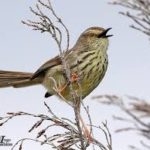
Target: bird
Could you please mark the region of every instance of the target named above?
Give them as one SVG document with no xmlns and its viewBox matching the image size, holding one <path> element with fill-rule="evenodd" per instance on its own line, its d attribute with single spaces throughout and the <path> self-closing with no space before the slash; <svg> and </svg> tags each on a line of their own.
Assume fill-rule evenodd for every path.
<svg viewBox="0 0 150 150">
<path fill-rule="evenodd" d="M 103 29 L 105 28 L 94 26 L 96 27 L 91 27 L 85 30 L 79 37 L 77 41 L 73 47 L 67 51 L 65 51 L 63 59 L 66 65 L 66 68 L 69 69 L 69 76 L 70 80 L 68 80 L 63 65 L 62 56 L 58 55 L 45 63 L 38 69 L 34 73 L 11 71 L 0 70 L 0 88 L 10 87 L 19 88 L 24 87 L 41 84 L 46 88 L 45 99 L 53 95 L 57 95 L 57 96 L 62 98 L 69 102 L 73 102 L 73 98 L 71 92 L 70 85 L 72 85 L 72 89 L 83 99 L 93 91 L 99 84 L 102 80 L 106 72 L 108 64 L 108 58 L 107 51 L 109 44 L 109 39 L 112 35 L 108 34 L 108 31 L 112 28 Z"/>
<path fill-rule="evenodd" d="M 45 99 L 53 95 L 57 95 L 59 97 L 63 100 L 74 105 L 77 101 L 77 108 L 78 116 L 79 120 L 82 125 L 82 129 L 83 135 L 87 138 L 89 143 L 93 142 L 92 138 L 91 133 L 84 122 L 80 114 L 80 101 L 84 99 L 88 95 L 97 87 L 102 80 L 107 70 L 108 64 L 108 57 L 107 52 L 109 44 L 109 37 L 114 36 L 107 33 L 111 28 L 105 29 L 101 27 L 90 27 L 83 32 L 79 37 L 77 41 L 73 47 L 64 53 L 63 58 L 62 55 L 58 55 L 45 63 L 38 69 L 34 73 L 11 71 L 0 70 L 0 88 L 9 87 L 19 88 L 24 87 L 41 84 L 46 88 Z M 74 95 L 73 97 L 72 91 L 79 97 L 80 97 L 79 101 L 74 100 Z"/>
</svg>

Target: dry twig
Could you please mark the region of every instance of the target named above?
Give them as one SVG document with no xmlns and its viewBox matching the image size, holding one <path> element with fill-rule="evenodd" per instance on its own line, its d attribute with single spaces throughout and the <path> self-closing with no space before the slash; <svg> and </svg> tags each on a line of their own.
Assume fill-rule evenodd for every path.
<svg viewBox="0 0 150 150">
<path fill-rule="evenodd" d="M 56 115 L 44 101 L 44 106 L 46 107 L 49 114 L 50 115 L 38 114 L 34 114 L 23 112 L 15 112 L 17 113 L 11 112 L 7 113 L 7 116 L 3 117 L 1 117 L 1 126 L 2 126 L 12 119 L 19 116 L 23 117 L 24 116 L 29 116 L 35 118 L 37 118 L 37 120 L 32 126 L 29 130 L 28 132 L 32 132 L 35 130 L 41 130 L 40 131 L 36 133 L 36 139 L 26 138 L 21 139 L 15 143 L 11 150 L 14 150 L 19 144 L 19 150 L 22 150 L 22 148 L 24 141 L 32 141 L 41 143 L 41 145 L 46 144 L 50 146 L 55 149 L 62 150 L 81 149 L 80 139 L 80 135 L 79 132 L 80 132 L 77 127 L 76 122 L 74 122 L 67 118 L 61 118 Z M 93 145 L 96 145 L 101 150 L 112 150 L 112 141 L 110 132 L 107 126 L 107 123 L 103 123 L 103 127 L 98 126 L 100 127 L 92 126 L 95 127 L 102 131 L 106 139 L 107 146 L 106 144 L 106 146 L 97 140 L 93 138 Z M 60 128 L 61 127 L 64 131 L 64 133 L 58 133 L 53 135 L 49 135 L 49 130 L 56 127 Z M 86 138 L 86 137 L 83 136 L 84 139 L 83 139 L 85 146 L 85 150 L 89 145 Z M 41 124 L 45 124 L 46 121 L 49 124 L 45 127 L 43 128 Z M 43 129 L 40 129 L 40 128 L 42 127 Z"/>
<path fill-rule="evenodd" d="M 129 11 L 124 12 L 120 12 L 120 14 L 121 14 L 128 17 L 134 21 L 135 25 L 134 24 L 130 25 L 130 27 L 139 31 L 145 34 L 150 37 L 150 1 L 148 0 L 115 0 L 115 2 L 111 2 L 111 4 L 116 5 L 118 5 L 128 9 Z"/>
<path fill-rule="evenodd" d="M 70 38 L 68 29 L 63 22 L 60 17 L 59 18 L 52 6 L 50 0 L 47 0 L 47 3 L 45 3 L 40 0 L 38 0 L 38 2 L 36 5 L 36 10 L 35 10 L 32 8 L 30 8 L 31 12 L 40 19 L 38 20 L 40 21 L 33 21 L 29 20 L 26 22 L 27 21 L 22 21 L 23 23 L 24 24 L 28 26 L 33 28 L 33 30 L 38 30 L 42 32 L 42 33 L 45 32 L 49 33 L 56 42 L 57 45 L 59 49 L 61 59 L 64 72 L 65 73 L 69 83 L 71 83 L 70 70 L 68 66 L 68 64 L 66 64 L 64 57 L 64 52 L 62 48 L 62 30 L 55 25 L 55 21 L 54 23 L 50 17 L 49 17 L 44 13 L 43 12 L 41 7 L 48 9 L 48 10 L 62 27 L 65 29 L 67 37 L 66 52 L 69 48 L 69 38 Z M 70 90 L 71 91 L 74 102 L 72 107 L 73 107 L 75 115 L 75 119 L 76 121 L 80 136 L 81 145 L 81 149 L 85 149 L 83 138 L 82 131 L 79 119 L 79 104 L 78 106 L 77 102 L 81 101 L 80 96 L 76 95 L 75 91 L 73 89 L 72 84 L 69 84 Z M 66 101 L 67 103 L 67 100 Z"/>
<path fill-rule="evenodd" d="M 137 131 L 140 135 L 144 137 L 142 141 L 140 141 L 140 142 L 145 149 L 150 149 L 150 144 L 145 142 L 147 141 L 149 141 L 150 143 L 150 103 L 149 103 L 146 101 L 139 99 L 135 97 L 129 96 L 124 97 L 126 98 L 119 97 L 115 95 L 100 95 L 102 96 L 97 96 L 93 98 L 96 99 L 100 102 L 100 103 L 108 105 L 113 105 L 118 107 L 127 114 L 128 117 L 117 116 L 113 116 L 113 118 L 120 121 L 124 121 L 130 123 L 130 125 L 129 127 L 117 129 L 116 132 Z M 138 147 L 132 146 L 131 145 L 132 149 L 136 149 Z M 124 103 L 127 102 L 128 100 L 128 103 Z M 145 140 L 146 137 L 146 141 Z"/>
</svg>

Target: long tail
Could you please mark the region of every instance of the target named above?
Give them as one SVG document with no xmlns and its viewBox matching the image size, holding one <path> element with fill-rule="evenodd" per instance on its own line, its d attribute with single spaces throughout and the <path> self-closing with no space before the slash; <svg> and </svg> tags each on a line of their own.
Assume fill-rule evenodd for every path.
<svg viewBox="0 0 150 150">
<path fill-rule="evenodd" d="M 37 84 L 40 84 L 42 81 L 43 80 L 39 77 L 35 78 L 36 79 L 31 80 L 31 78 L 33 74 L 31 73 L 18 72 L 8 71 L 4 71 L 0 70 L 0 88 L 7 87 L 11 87 L 11 86 L 16 88 L 29 86 Z"/>
</svg>

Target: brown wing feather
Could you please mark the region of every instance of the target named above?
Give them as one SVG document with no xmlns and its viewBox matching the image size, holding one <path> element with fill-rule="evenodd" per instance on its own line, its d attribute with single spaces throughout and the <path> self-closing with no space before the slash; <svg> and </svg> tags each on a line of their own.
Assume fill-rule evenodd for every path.
<svg viewBox="0 0 150 150">
<path fill-rule="evenodd" d="M 53 67 L 61 64 L 62 62 L 60 57 L 58 56 L 57 56 L 52 59 L 43 64 L 36 72 L 32 75 L 31 80 L 34 79 L 40 75 L 44 75 L 47 70 Z"/>
</svg>

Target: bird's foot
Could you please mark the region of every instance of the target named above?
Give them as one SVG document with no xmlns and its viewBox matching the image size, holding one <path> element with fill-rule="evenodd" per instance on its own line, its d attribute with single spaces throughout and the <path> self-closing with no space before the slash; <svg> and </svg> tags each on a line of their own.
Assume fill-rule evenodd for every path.
<svg viewBox="0 0 150 150">
<path fill-rule="evenodd" d="M 78 81 L 79 78 L 77 73 L 72 73 L 71 76 L 71 81 L 72 83 Z"/>
</svg>

